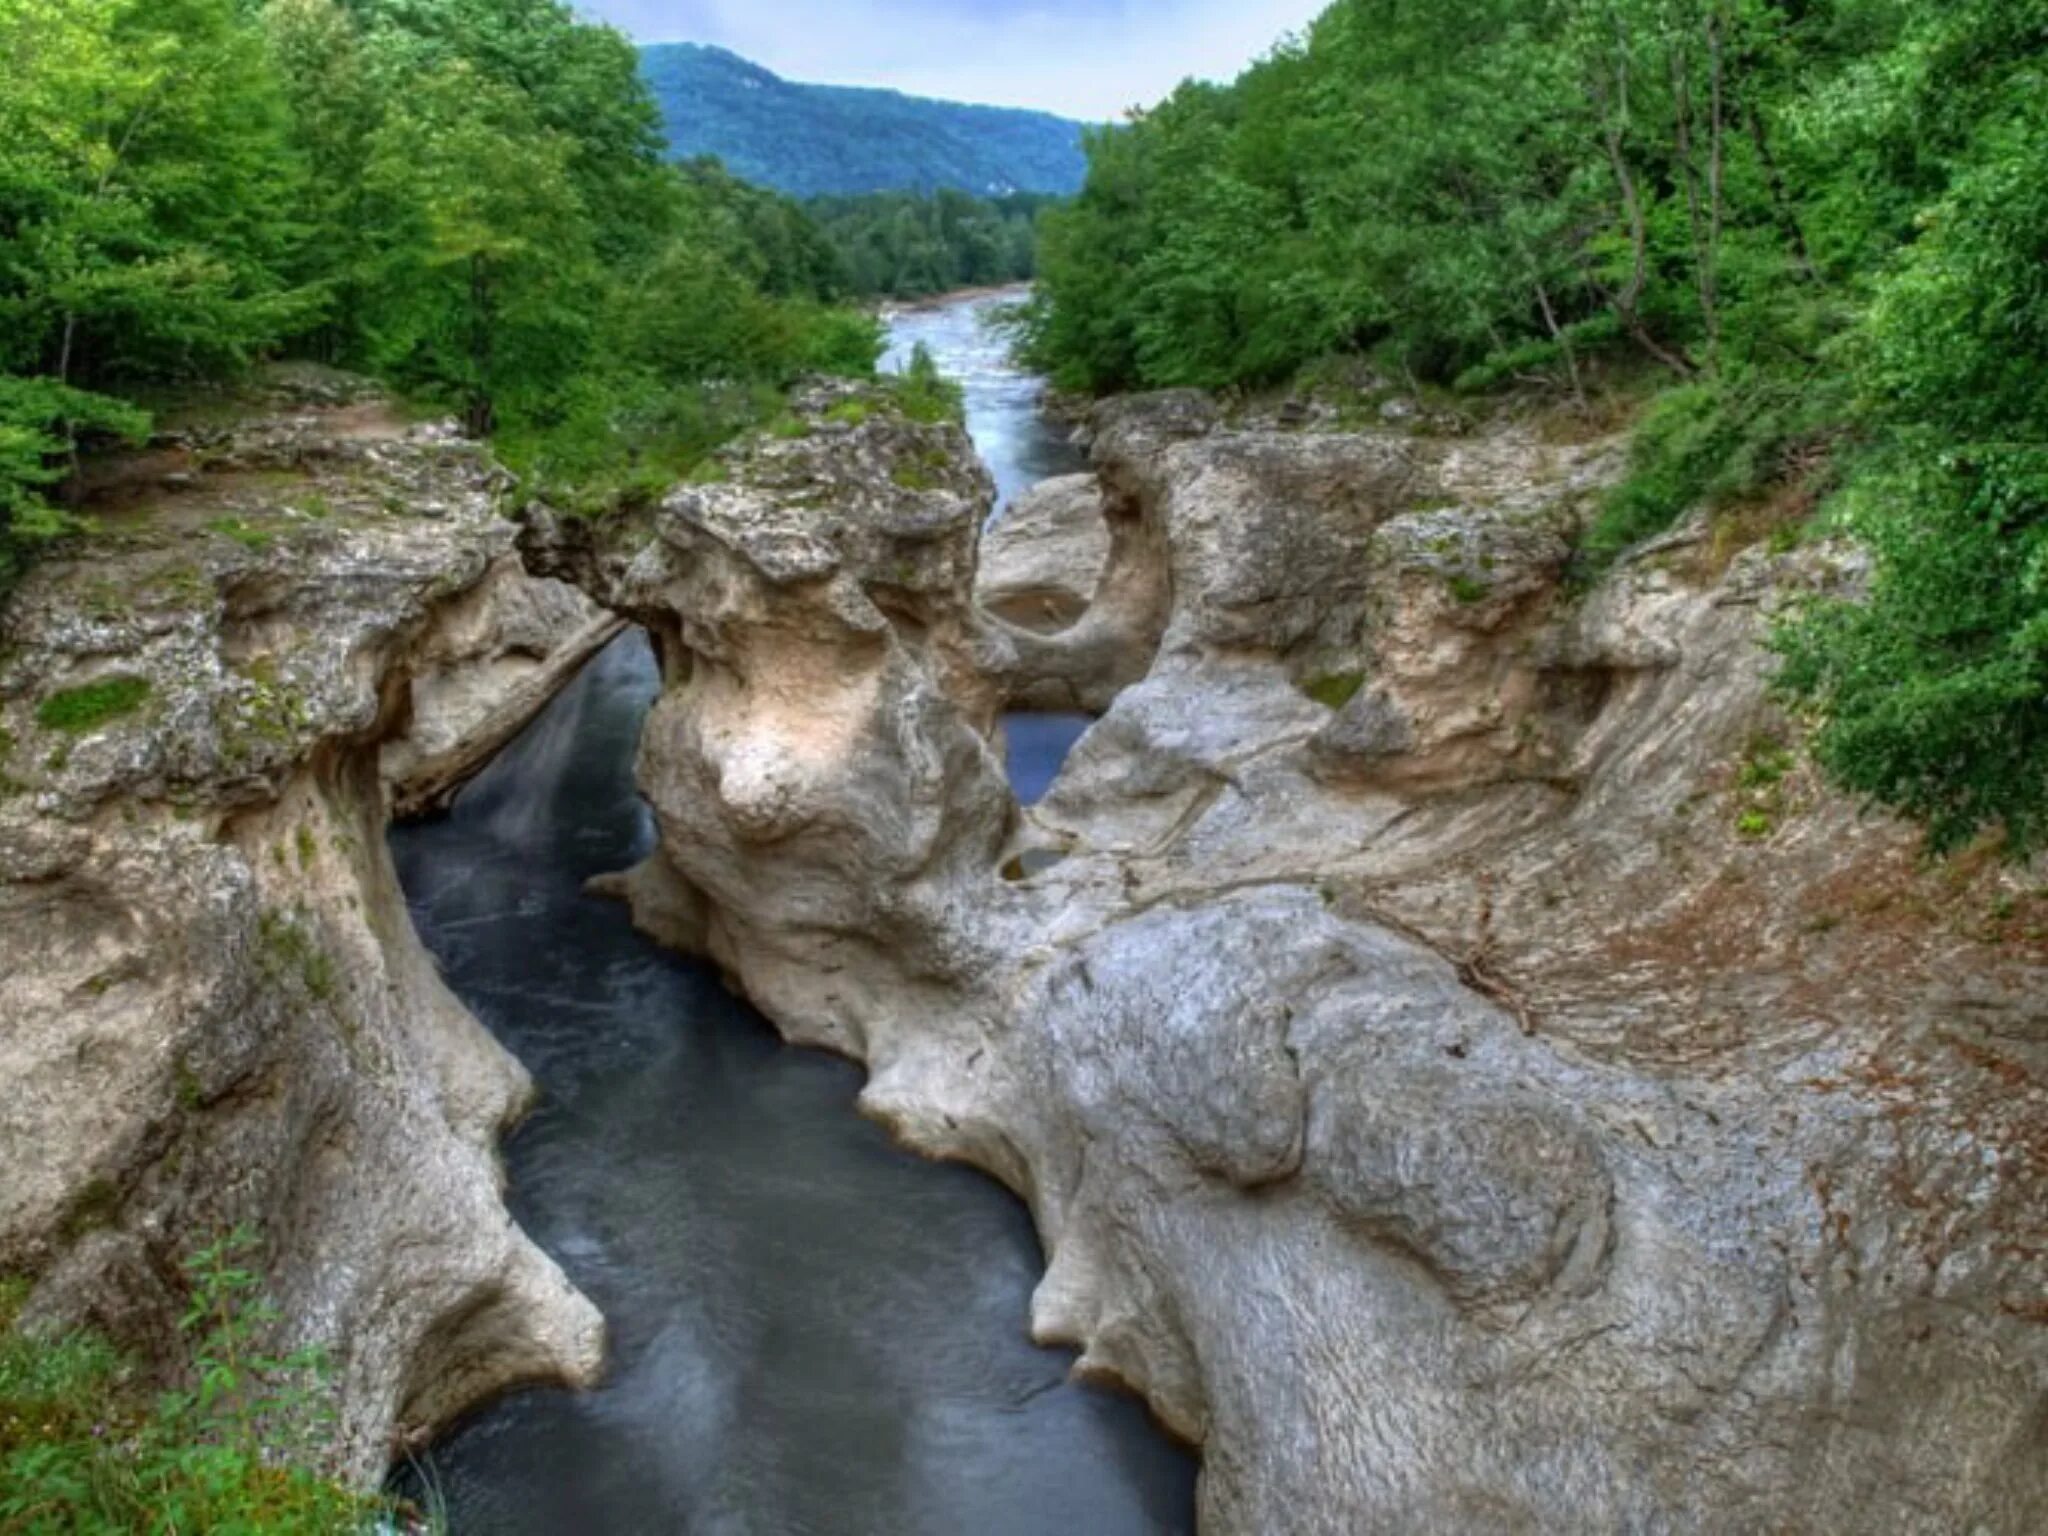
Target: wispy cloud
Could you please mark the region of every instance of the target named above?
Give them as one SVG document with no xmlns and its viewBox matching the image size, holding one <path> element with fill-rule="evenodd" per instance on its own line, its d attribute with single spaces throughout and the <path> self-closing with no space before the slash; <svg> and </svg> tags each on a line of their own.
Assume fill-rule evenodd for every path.
<svg viewBox="0 0 2048 1536">
<path fill-rule="evenodd" d="M 647 41 L 692 41 L 723 45 L 793 79 L 890 87 L 918 94 L 1045 109 L 1099 121 L 1118 116 L 1128 107 L 1155 103 L 1185 77 L 1229 78 L 1318 13 L 1330 0 L 876 0 L 868 5 L 837 0 L 579 0 L 585 10 Z"/>
</svg>

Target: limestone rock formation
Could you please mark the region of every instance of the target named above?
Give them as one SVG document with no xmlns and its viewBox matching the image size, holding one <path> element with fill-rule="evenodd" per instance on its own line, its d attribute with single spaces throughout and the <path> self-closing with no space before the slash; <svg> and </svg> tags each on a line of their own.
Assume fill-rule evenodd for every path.
<svg viewBox="0 0 2048 1536">
<path fill-rule="evenodd" d="M 395 814 L 405 818 L 445 808 L 460 788 L 495 757 L 596 654 L 622 633 L 626 625 L 563 582 L 528 578 L 516 554 L 508 553 L 474 590 L 439 610 L 426 646 L 409 657 L 409 701 L 403 732 L 383 745 L 379 767 L 392 789 Z"/>
<path fill-rule="evenodd" d="M 1050 1256 L 1033 1326 L 1139 1392 L 1203 1451 L 1202 1528 L 1212 1536 L 1497 1531 L 2029 1531 L 2048 1504 L 2047 990 L 2040 897 L 1995 868 L 1922 869 L 1907 832 L 1832 799 L 1795 763 L 1759 641 L 1778 604 L 1857 576 L 1841 550 L 1717 558 L 1707 540 L 1673 540 L 1574 600 L 1561 579 L 1572 530 L 1614 466 L 1613 445 L 1555 446 L 1517 427 L 1462 438 L 1232 429 L 1196 395 L 1117 403 L 1094 426 L 1110 552 L 1094 606 L 1067 629 L 1035 634 L 973 605 L 974 532 L 987 505 L 955 434 L 883 418 L 734 461 L 730 484 L 679 491 L 650 523 L 593 550 L 543 522 L 529 543 L 663 637 L 669 688 L 652 719 L 640 770 L 662 830 L 655 860 L 618 883 L 650 930 L 709 953 L 790 1035 L 867 1059 L 865 1107 L 918 1149 L 984 1166 L 1029 1200 Z M 1034 812 L 1010 804 L 989 748 L 991 700 L 1082 695 L 1108 710 Z"/>
<path fill-rule="evenodd" d="M 462 733 L 447 722 L 490 715 L 499 683 L 533 677 L 594 617 L 583 602 L 536 589 L 513 559 L 500 470 L 438 428 L 406 429 L 376 402 L 358 402 L 169 439 L 98 486 L 100 531 L 82 552 L 47 560 L 10 599 L 0 630 L 0 1151 L 0 1268 L 33 1278 L 32 1318 L 96 1324 L 152 1358 L 167 1358 L 183 1304 L 181 1258 L 234 1226 L 254 1229 L 287 1338 L 331 1351 L 341 1409 L 337 1471 L 380 1476 L 394 1439 L 429 1431 L 489 1393 L 526 1380 L 589 1381 L 602 1361 L 601 1320 L 505 1213 L 495 1141 L 531 1097 L 527 1076 L 445 989 L 412 930 L 384 844 L 388 796 L 378 759 L 425 764 Z"/>
<path fill-rule="evenodd" d="M 1022 494 L 991 526 L 983 537 L 974 597 L 982 610 L 1027 629 L 1053 633 L 1069 627 L 1092 606 L 1110 557 L 1111 545 L 1100 483 L 1092 474 L 1054 478 Z"/>
</svg>

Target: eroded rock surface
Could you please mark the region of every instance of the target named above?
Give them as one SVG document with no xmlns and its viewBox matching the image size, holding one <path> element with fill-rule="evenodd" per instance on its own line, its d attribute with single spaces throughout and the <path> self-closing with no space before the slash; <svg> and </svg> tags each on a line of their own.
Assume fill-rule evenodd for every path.
<svg viewBox="0 0 2048 1536">
<path fill-rule="evenodd" d="M 1000 616 L 1024 628 L 1050 633 L 1068 628 L 1092 606 L 1111 556 L 1111 543 L 1101 483 L 1091 473 L 1052 479 L 1024 493 L 994 522 L 983 538 L 974 598 L 984 612 Z"/>
<path fill-rule="evenodd" d="M 379 766 L 392 791 L 395 814 L 406 818 L 445 808 L 464 784 L 492 760 L 598 652 L 621 634 L 626 625 L 565 583 L 528 577 L 516 553 L 506 553 L 473 591 L 441 607 L 426 643 L 409 657 L 409 696 L 403 732 L 383 745 Z"/>
<path fill-rule="evenodd" d="M 1759 639 L 1783 602 L 1857 579 L 1842 550 L 1716 559 L 1703 536 L 1679 535 L 1574 600 L 1562 580 L 1572 534 L 1614 465 L 1614 445 L 1558 446 L 1516 427 L 1464 438 L 1234 429 L 1195 395 L 1118 402 L 1094 429 L 1110 551 L 1094 604 L 1071 627 L 1037 634 L 974 607 L 975 534 L 988 501 L 956 434 L 881 416 L 786 443 L 734 457 L 729 484 L 680 490 L 644 528 L 610 530 L 594 548 L 543 524 L 533 547 L 664 637 L 669 687 L 650 724 L 641 771 L 663 833 L 655 860 L 617 882 L 649 930 L 714 957 L 789 1035 L 867 1059 L 865 1106 L 921 1150 L 982 1165 L 1029 1199 L 1050 1256 L 1033 1326 L 1139 1392 L 1203 1451 L 1202 1526 L 1214 1536 L 1377 1531 L 2027 1532 L 2048 1505 L 2048 990 L 2042 894 L 1994 867 L 1924 868 L 1906 831 L 1829 798 L 1787 752 Z M 992 704 L 1041 690 L 1108 709 L 1040 808 L 1016 811 L 988 747 Z"/>
<path fill-rule="evenodd" d="M 334 1359 L 341 1413 L 337 1471 L 378 1477 L 392 1447 L 516 1381 L 589 1381 L 602 1361 L 600 1318 L 505 1213 L 495 1141 L 531 1097 L 528 1077 L 446 990 L 414 935 L 385 848 L 388 792 L 378 759 L 425 763 L 501 702 L 499 684 L 528 680 L 597 617 L 579 598 L 537 589 L 513 558 L 499 470 L 437 428 L 406 429 L 370 400 L 172 439 L 101 492 L 103 532 L 75 556 L 47 560 L 8 603 L 0 670 L 0 1059 L 0 1268 L 33 1277 L 32 1321 L 95 1324 L 154 1358 L 172 1358 L 186 1254 L 237 1225 L 254 1229 L 289 1345 L 323 1345 Z"/>
</svg>

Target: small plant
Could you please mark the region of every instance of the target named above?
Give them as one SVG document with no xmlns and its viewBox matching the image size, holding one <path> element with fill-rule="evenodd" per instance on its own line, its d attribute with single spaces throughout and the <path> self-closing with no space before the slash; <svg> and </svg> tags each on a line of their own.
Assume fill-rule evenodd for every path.
<svg viewBox="0 0 2048 1536">
<path fill-rule="evenodd" d="M 964 393 L 960 386 L 944 376 L 929 348 L 919 342 L 903 372 L 892 381 L 892 390 L 898 407 L 914 421 L 927 425 L 958 424 L 964 420 Z"/>
<path fill-rule="evenodd" d="M 393 1510 L 320 1474 L 334 1429 L 326 1363 L 314 1350 L 278 1355 L 265 1348 L 277 1319 L 249 1262 L 257 1240 L 240 1228 L 192 1255 L 184 1264 L 191 1299 L 180 1324 L 186 1345 L 182 1387 L 151 1400 L 132 1361 L 92 1333 L 39 1334 L 15 1328 L 29 1288 L 19 1280 L 0 1283 L 0 1531 L 76 1536 L 215 1531 L 288 1536 L 365 1536 L 388 1522 Z"/>
<path fill-rule="evenodd" d="M 1473 606 L 1483 603 L 1492 595 L 1492 587 L 1484 581 L 1460 571 L 1448 579 L 1447 586 L 1452 598 L 1462 605 Z"/>
<path fill-rule="evenodd" d="M 1796 765 L 1796 756 L 1791 749 L 1773 737 L 1761 736 L 1753 740 L 1738 775 L 1738 787 L 1747 790 L 1775 789 L 1787 778 Z"/>
<path fill-rule="evenodd" d="M 825 413 L 825 419 L 830 422 L 855 427 L 863 425 L 872 418 L 873 405 L 865 399 L 855 396 L 837 403 Z"/>
<path fill-rule="evenodd" d="M 928 492 L 942 488 L 945 483 L 949 460 L 943 450 L 931 449 L 912 457 L 901 458 L 891 469 L 891 479 L 898 487 L 915 492 Z"/>
<path fill-rule="evenodd" d="M 133 676 L 121 676 L 51 694 L 39 706 L 36 713 L 37 723 L 45 728 L 73 735 L 85 734 L 140 708 L 151 694 L 151 683 L 146 679 Z"/>
<path fill-rule="evenodd" d="M 1345 673 L 1320 676 L 1304 685 L 1303 690 L 1309 698 L 1333 710 L 1342 710 L 1362 690 L 1365 679 L 1363 673 Z"/>
<path fill-rule="evenodd" d="M 298 980 L 312 998 L 321 1002 L 333 1001 L 339 990 L 337 971 L 332 957 L 298 916 L 266 910 L 259 922 L 259 936 L 263 946 L 266 968 L 275 980 L 282 981 Z"/>
<path fill-rule="evenodd" d="M 1778 738 L 1764 733 L 1752 739 L 1737 773 L 1736 784 L 1739 807 L 1735 826 L 1738 836 L 1748 841 L 1763 841 L 1775 833 L 1786 811 L 1785 784 L 1797 765 L 1797 753 Z"/>
</svg>

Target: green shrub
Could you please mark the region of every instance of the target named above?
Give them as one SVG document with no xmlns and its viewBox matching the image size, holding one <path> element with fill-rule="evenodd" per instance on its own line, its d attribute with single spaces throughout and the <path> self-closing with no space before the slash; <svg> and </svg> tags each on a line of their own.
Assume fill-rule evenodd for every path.
<svg viewBox="0 0 2048 1536">
<path fill-rule="evenodd" d="M 1820 715 L 1815 754 L 1838 784 L 1923 823 L 1938 851 L 1996 830 L 2014 857 L 2048 844 L 2048 288 L 2041 256 L 2048 244 L 2048 114 L 2036 69 L 1989 98 L 1991 119 L 1971 141 L 1968 161 L 1946 198 L 1922 213 L 1922 237 L 1878 287 L 1865 331 L 1848 354 L 1856 366 L 1865 410 L 1884 433 L 1883 447 L 1859 466 L 1837 510 L 1839 521 L 1872 553 L 1876 567 L 1866 602 L 1820 604 L 1781 634 L 1784 685 Z M 1945 22 L 1965 41 L 2040 34 L 2048 4 L 1960 8 Z"/>
<path fill-rule="evenodd" d="M 275 541 L 275 533 L 252 525 L 237 517 L 226 516 L 211 521 L 207 525 L 209 531 L 230 539 L 245 548 L 258 552 L 268 549 Z"/>
<path fill-rule="evenodd" d="M 147 678 L 122 676 L 54 693 L 42 701 L 36 712 L 37 722 L 45 728 L 75 735 L 85 734 L 140 708 L 151 694 L 152 688 Z"/>
<path fill-rule="evenodd" d="M 98 437 L 134 442 L 148 432 L 148 416 L 122 402 L 62 386 L 50 380 L 16 378 L 0 372 L 0 596 L 12 586 L 37 548 L 78 527 L 77 519 L 48 501 L 43 492 L 62 477 L 64 460 L 80 441 Z"/>
<path fill-rule="evenodd" d="M 14 1327 L 26 1290 L 18 1283 L 0 1287 L 0 1530 L 31 1536 L 163 1536 L 184 1531 L 272 1536 L 368 1536 L 391 1511 L 315 1470 L 330 1451 L 334 1413 L 323 1360 L 311 1351 L 277 1357 L 261 1346 L 277 1321 L 247 1260 L 256 1244 L 249 1232 L 237 1231 L 191 1256 L 184 1265 L 192 1299 L 181 1323 L 187 1348 L 182 1387 L 151 1399 L 131 1361 L 90 1332 L 45 1337 Z"/>
<path fill-rule="evenodd" d="M 930 425 L 949 423 L 958 424 L 964 421 L 964 393 L 959 385 L 945 376 L 927 346 L 918 343 L 903 373 L 890 381 L 890 389 L 899 408 L 914 421 Z"/>
<path fill-rule="evenodd" d="M 1808 380 L 1790 381 L 1753 377 L 1683 384 L 1665 391 L 1649 407 L 1631 443 L 1629 473 L 1607 496 L 1581 548 L 1593 570 L 1603 569 L 1631 546 L 1664 532 L 1694 509 L 1717 510 L 1778 485 L 1793 468 L 1800 448 L 1820 438 L 1840 409 L 1839 391 Z"/>
<path fill-rule="evenodd" d="M 2048 449 L 2015 447 L 1960 455 L 1925 443 L 1864 471 L 1848 496 L 1842 515 L 1873 552 L 1877 570 L 1867 601 L 1816 603 L 1778 633 L 1782 687 L 1821 716 L 1812 747 L 1821 765 L 1843 787 L 1923 823 L 1935 851 L 1957 848 L 1986 830 L 2001 830 L 2010 853 L 2020 857 L 2048 842 Z"/>
</svg>

